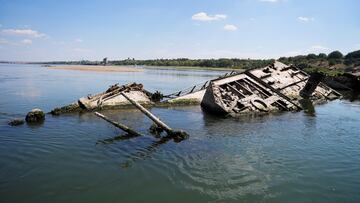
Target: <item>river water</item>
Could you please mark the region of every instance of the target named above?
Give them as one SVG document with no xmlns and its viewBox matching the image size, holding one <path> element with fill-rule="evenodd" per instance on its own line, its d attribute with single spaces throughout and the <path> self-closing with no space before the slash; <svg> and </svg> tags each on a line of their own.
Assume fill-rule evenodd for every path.
<svg viewBox="0 0 360 203">
<path fill-rule="evenodd" d="M 189 139 L 179 143 L 153 137 L 146 131 L 152 123 L 136 109 L 103 111 L 102 113 L 134 128 L 146 136 L 129 139 L 121 139 L 122 132 L 90 113 L 55 116 L 47 115 L 46 120 L 42 125 L 30 126 L 26 124 L 16 127 L 7 126 L 7 121 L 12 118 L 25 116 L 28 111 L 36 107 L 48 112 L 55 107 L 62 106 L 90 93 L 101 92 L 114 83 L 141 82 L 148 91 L 160 90 L 165 93 L 171 93 L 216 77 L 225 72 L 211 71 L 146 69 L 140 73 L 108 73 L 61 70 L 50 70 L 38 65 L 17 65 L 1 64 L 0 71 L 0 203 L 27 202 L 225 202 L 360 202 L 360 101 L 337 100 L 315 107 L 315 113 L 304 112 L 275 114 L 258 117 L 228 118 L 218 118 L 204 113 L 199 106 L 160 108 L 151 108 L 152 112 L 160 117 L 171 127 L 186 130 L 190 135 Z"/>
</svg>

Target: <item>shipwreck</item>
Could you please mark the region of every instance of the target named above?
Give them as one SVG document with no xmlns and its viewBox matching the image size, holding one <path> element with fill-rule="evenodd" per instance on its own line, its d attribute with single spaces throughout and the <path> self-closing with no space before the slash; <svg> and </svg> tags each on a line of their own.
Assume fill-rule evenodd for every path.
<svg viewBox="0 0 360 203">
<path fill-rule="evenodd" d="M 69 105 L 59 108 L 54 109 L 51 113 L 56 115 L 69 112 L 78 111 L 90 111 L 105 108 L 122 108 L 131 105 L 126 96 L 142 105 L 159 106 L 181 104 L 200 104 L 204 110 L 211 113 L 234 116 L 251 113 L 265 113 L 281 111 L 298 111 L 303 109 L 302 104 L 303 100 L 311 101 L 315 105 L 330 100 L 341 98 L 341 94 L 328 86 L 322 82 L 323 75 L 319 74 L 314 74 L 310 75 L 294 66 L 275 61 L 274 63 L 262 68 L 253 69 L 239 73 L 233 71 L 217 78 L 175 93 L 167 95 L 163 95 L 158 92 L 152 93 L 144 89 L 142 84 L 132 83 L 124 85 L 115 84 L 111 86 L 104 92 L 80 98 L 75 102 Z"/>
<path fill-rule="evenodd" d="M 150 105 L 154 103 L 153 101 L 157 99 L 153 97 L 157 95 L 149 92 L 144 89 L 142 84 L 132 83 L 128 83 L 130 84 L 122 85 L 116 84 L 112 85 L 105 91 L 101 93 L 94 94 L 90 94 L 84 97 L 79 98 L 78 101 L 72 103 L 68 105 L 58 108 L 53 109 L 50 113 L 54 115 L 59 115 L 59 114 L 75 112 L 80 111 L 90 111 L 100 109 L 119 108 L 131 105 L 131 103 L 120 93 L 123 93 L 130 98 L 144 105 Z"/>
<path fill-rule="evenodd" d="M 311 76 L 304 72 L 293 66 L 288 66 L 280 62 L 276 62 L 263 68 L 250 70 L 243 73 L 230 76 L 211 81 L 203 97 L 201 104 L 204 109 L 214 113 L 227 114 L 234 116 L 245 113 L 252 112 L 295 111 L 302 110 L 301 100 L 306 99 L 311 100 L 314 104 L 340 98 L 341 94 L 332 89 L 321 82 L 322 76 L 315 74 Z"/>
<path fill-rule="evenodd" d="M 328 100 L 333 100 L 341 97 L 340 93 L 327 86 L 326 84 L 322 83 L 323 75 L 315 73 L 310 75 L 299 69 L 294 66 L 289 66 L 277 61 L 269 66 L 261 68 L 248 70 L 242 73 L 234 73 L 209 81 L 206 87 L 197 91 L 186 94 L 170 100 L 170 102 L 178 100 L 194 99 L 199 101 L 204 110 L 211 113 L 234 116 L 250 113 L 264 113 L 280 111 L 297 111 L 303 109 L 302 104 L 304 100 L 310 101 L 314 104 L 322 103 Z"/>
</svg>

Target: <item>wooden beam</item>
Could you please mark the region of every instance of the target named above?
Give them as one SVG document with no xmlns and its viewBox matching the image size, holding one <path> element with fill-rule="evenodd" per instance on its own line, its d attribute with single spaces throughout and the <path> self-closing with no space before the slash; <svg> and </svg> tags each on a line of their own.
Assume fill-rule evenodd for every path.
<svg viewBox="0 0 360 203">
<path fill-rule="evenodd" d="M 125 125 L 117 122 L 113 121 L 102 114 L 98 113 L 99 112 L 94 112 L 96 116 L 100 117 L 101 118 L 110 123 L 116 127 L 120 128 L 122 130 L 131 135 L 138 136 L 143 136 L 139 133 L 138 133 L 132 129 Z"/>
<path fill-rule="evenodd" d="M 137 102 L 134 100 L 130 98 L 125 94 L 122 92 L 121 91 L 121 95 L 125 97 L 128 101 L 136 107 L 148 117 L 153 121 L 160 127 L 164 129 L 166 131 L 172 131 L 172 129 L 158 118 L 142 106 Z"/>
<path fill-rule="evenodd" d="M 175 131 L 163 122 L 157 117 L 134 100 L 130 98 L 125 94 L 122 91 L 120 94 L 125 97 L 128 101 L 136 107 L 149 118 L 160 127 L 162 128 L 166 131 L 168 135 L 173 136 L 174 140 L 176 138 L 180 140 L 185 139 L 189 136 L 188 135 L 186 132 L 179 130 L 181 131 Z"/>
</svg>

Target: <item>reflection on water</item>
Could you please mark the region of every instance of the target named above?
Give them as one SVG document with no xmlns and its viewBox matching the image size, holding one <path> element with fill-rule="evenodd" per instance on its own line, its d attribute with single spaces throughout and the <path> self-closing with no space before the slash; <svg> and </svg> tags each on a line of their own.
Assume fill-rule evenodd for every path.
<svg viewBox="0 0 360 203">
<path fill-rule="evenodd" d="M 121 164 L 124 168 L 130 167 L 130 163 L 134 162 L 137 160 L 144 159 L 151 156 L 151 154 L 155 152 L 161 145 L 165 144 L 171 140 L 174 140 L 172 136 L 167 135 L 162 137 L 158 136 L 157 136 L 155 141 L 154 141 L 149 145 L 143 148 L 142 148 L 128 156 L 128 160 L 125 162 Z M 114 137 L 102 139 L 103 140 L 98 140 L 96 144 L 102 144 L 104 145 L 113 144 L 117 142 L 128 140 L 136 138 L 140 139 L 142 136 L 127 134 L 123 135 L 118 135 Z M 177 143 L 180 141 L 176 141 Z"/>
<path fill-rule="evenodd" d="M 165 137 L 157 138 L 147 132 L 152 122 L 136 109 L 103 111 L 102 113 L 113 120 L 126 124 L 145 136 L 131 137 L 91 113 L 71 114 L 56 117 L 48 115 L 42 126 L 34 127 L 26 125 L 11 127 L 7 125 L 8 118 L 23 117 L 28 110 L 38 107 L 48 111 L 53 108 L 70 102 L 79 97 L 89 93 L 101 91 L 111 84 L 117 82 L 122 83 L 134 81 L 141 82 L 150 90 L 159 90 L 169 93 L 209 79 L 221 72 L 158 70 L 154 72 L 147 70 L 143 73 L 123 73 L 119 74 L 95 73 L 45 69 L 37 66 L 23 65 L 0 65 L 0 87 L 3 91 L 0 103 L 0 202 L 167 202 L 294 202 L 358 202 L 360 185 L 360 101 L 351 102 L 347 100 L 335 101 L 319 106 L 312 106 L 301 112 L 290 112 L 259 116 L 251 115 L 238 118 L 219 118 L 204 113 L 199 106 L 163 108 L 150 108 L 152 112 L 164 120 L 170 126 L 176 129 L 185 129 L 190 134 L 190 138 L 179 143 Z M 29 83 L 41 93 L 33 97 L 18 95 L 22 91 L 26 92 L 26 87 Z"/>
<path fill-rule="evenodd" d="M 109 144 L 119 141 L 128 140 L 134 138 L 139 137 L 138 135 L 126 134 L 124 135 L 120 135 L 113 137 L 100 140 L 98 140 L 96 144 Z"/>
</svg>

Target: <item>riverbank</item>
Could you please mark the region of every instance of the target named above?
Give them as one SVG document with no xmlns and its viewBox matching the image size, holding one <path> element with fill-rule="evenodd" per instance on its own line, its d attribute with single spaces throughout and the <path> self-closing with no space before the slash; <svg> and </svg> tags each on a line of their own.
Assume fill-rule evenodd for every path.
<svg viewBox="0 0 360 203">
<path fill-rule="evenodd" d="M 143 70 L 139 68 L 132 67 L 126 66 L 108 66 L 90 65 L 64 65 L 62 66 L 51 66 L 46 68 L 51 69 L 70 70 L 82 71 L 99 72 L 142 72 Z"/>
<path fill-rule="evenodd" d="M 246 70 L 244 69 L 237 68 L 223 67 L 209 67 L 191 66 L 148 66 L 144 65 L 146 66 L 142 66 L 143 68 L 148 69 L 165 70 L 169 70 L 173 69 L 178 70 L 202 70 L 207 71 L 205 70 L 212 71 L 230 71 L 243 72 Z"/>
</svg>

